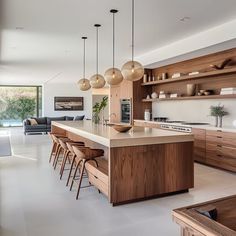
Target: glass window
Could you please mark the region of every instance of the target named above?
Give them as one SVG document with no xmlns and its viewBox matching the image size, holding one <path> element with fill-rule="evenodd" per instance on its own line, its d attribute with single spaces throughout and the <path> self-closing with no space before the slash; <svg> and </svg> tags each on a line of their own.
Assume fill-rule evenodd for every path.
<svg viewBox="0 0 236 236">
<path fill-rule="evenodd" d="M 23 120 L 29 117 L 38 117 L 42 115 L 42 86 L 0 86 L 0 126 L 6 127 L 13 126 L 22 126 Z"/>
</svg>

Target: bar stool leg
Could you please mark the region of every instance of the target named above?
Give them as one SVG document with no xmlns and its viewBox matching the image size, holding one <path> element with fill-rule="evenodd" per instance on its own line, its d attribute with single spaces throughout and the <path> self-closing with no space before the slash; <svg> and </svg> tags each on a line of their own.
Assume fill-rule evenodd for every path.
<svg viewBox="0 0 236 236">
<path fill-rule="evenodd" d="M 51 161 L 54 153 L 55 155 L 56 152 L 56 144 L 57 143 L 53 142 L 53 146 L 51 152 L 49 160 L 49 164 Z"/>
<path fill-rule="evenodd" d="M 60 151 L 59 148 L 60 150 L 60 145 L 58 144 L 56 144 L 56 149 L 54 157 L 52 166 L 56 165 L 55 164 L 56 159 L 59 151 Z"/>
<path fill-rule="evenodd" d="M 64 172 L 64 171 L 67 160 L 70 154 L 70 152 L 68 149 L 65 153 L 62 163 L 60 171 L 60 178 L 61 180 Z"/>
<path fill-rule="evenodd" d="M 81 161 L 81 159 L 77 164 L 75 168 L 72 180 L 70 188 L 70 192 L 71 191 L 75 180 L 76 174 L 80 165 Z"/>
<path fill-rule="evenodd" d="M 60 155 L 62 150 L 63 150 L 61 146 L 60 146 L 58 150 L 57 156 L 55 157 L 53 165 L 54 165 L 54 169 L 56 169 L 56 168 L 59 158 Z"/>
<path fill-rule="evenodd" d="M 77 191 L 76 200 L 78 199 L 81 185 L 83 177 L 85 166 L 86 160 L 83 159 L 82 162 L 82 166 L 80 174 L 79 182 Z"/>
<path fill-rule="evenodd" d="M 68 186 L 71 176 L 71 175 L 73 168 L 75 160 L 76 155 L 73 155 L 70 169 L 69 174 L 67 180 L 66 186 Z"/>
</svg>

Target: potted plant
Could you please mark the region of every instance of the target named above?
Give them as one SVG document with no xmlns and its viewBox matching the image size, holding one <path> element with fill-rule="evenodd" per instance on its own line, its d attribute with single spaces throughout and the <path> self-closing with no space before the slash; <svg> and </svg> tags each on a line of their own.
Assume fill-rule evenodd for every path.
<svg viewBox="0 0 236 236">
<path fill-rule="evenodd" d="M 215 127 L 222 127 L 222 122 L 223 116 L 228 115 L 228 111 L 227 113 L 224 109 L 224 106 L 219 104 L 220 105 L 215 106 L 211 106 L 210 109 L 211 112 L 210 115 L 215 117 Z"/>
<path fill-rule="evenodd" d="M 93 107 L 93 121 L 95 124 L 99 124 L 100 120 L 100 113 L 103 112 L 104 112 L 104 110 L 108 103 L 108 98 L 106 95 L 99 104 L 97 101 Z M 104 121 L 104 115 L 103 113 L 102 118 Z"/>
</svg>

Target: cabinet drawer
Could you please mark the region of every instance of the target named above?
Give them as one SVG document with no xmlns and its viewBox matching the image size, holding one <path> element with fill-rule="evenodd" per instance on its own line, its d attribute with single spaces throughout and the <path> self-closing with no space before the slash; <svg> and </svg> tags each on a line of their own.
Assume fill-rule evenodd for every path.
<svg viewBox="0 0 236 236">
<path fill-rule="evenodd" d="M 109 184 L 108 175 L 108 161 L 102 158 L 97 158 L 98 166 L 99 167 L 96 167 L 94 162 L 92 161 L 87 162 L 86 164 L 86 168 L 88 175 L 89 181 L 95 186 L 102 192 L 106 195 L 108 196 L 108 188 Z"/>
<path fill-rule="evenodd" d="M 227 146 L 222 146 L 221 151 L 221 153 L 223 156 L 232 158 L 236 160 L 236 148 L 226 147 Z"/>
</svg>

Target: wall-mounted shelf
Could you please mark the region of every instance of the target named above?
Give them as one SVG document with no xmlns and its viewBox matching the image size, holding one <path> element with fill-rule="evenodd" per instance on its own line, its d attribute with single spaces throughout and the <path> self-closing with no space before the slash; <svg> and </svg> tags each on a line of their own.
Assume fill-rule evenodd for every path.
<svg viewBox="0 0 236 236">
<path fill-rule="evenodd" d="M 189 76 L 189 75 L 178 77 L 180 78 L 171 78 L 163 80 L 153 81 L 145 83 L 142 83 L 142 86 L 150 86 L 160 84 L 172 83 L 175 82 L 189 80 L 195 79 L 199 79 L 204 78 L 217 76 L 231 74 L 236 74 L 236 67 L 232 67 L 234 68 L 230 68 L 221 70 L 216 70 L 203 73 L 201 73 L 194 75 Z"/>
<path fill-rule="evenodd" d="M 233 95 L 216 95 L 200 96 L 187 96 L 183 97 L 169 98 L 164 98 L 158 99 L 160 98 L 152 99 L 142 99 L 142 102 L 154 102 L 167 101 L 184 100 L 191 100 L 208 99 L 231 99 L 236 98 L 236 94 L 231 94 Z"/>
</svg>

